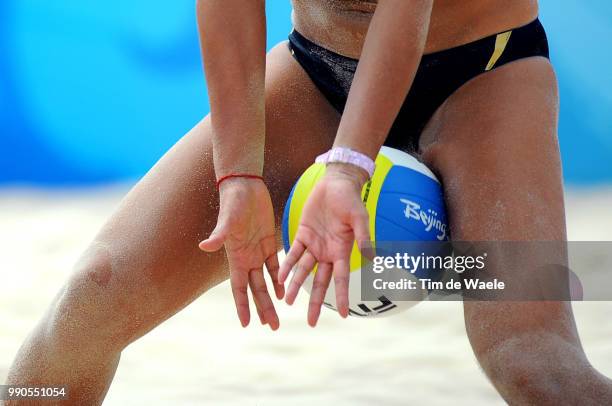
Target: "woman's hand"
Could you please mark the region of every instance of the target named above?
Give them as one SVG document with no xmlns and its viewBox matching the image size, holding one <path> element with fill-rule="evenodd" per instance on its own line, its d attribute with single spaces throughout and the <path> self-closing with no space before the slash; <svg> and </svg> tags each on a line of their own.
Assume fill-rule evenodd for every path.
<svg viewBox="0 0 612 406">
<path fill-rule="evenodd" d="M 237 178 L 225 180 L 220 186 L 220 209 L 216 227 L 209 237 L 199 244 L 200 249 L 209 252 L 217 251 L 225 245 L 230 268 L 230 281 L 239 319 L 244 327 L 248 325 L 250 316 L 247 287 L 250 287 L 259 317 L 262 324 L 268 324 L 275 331 L 279 326 L 279 320 L 266 286 L 263 273 L 264 262 L 272 279 L 277 299 L 284 297 L 284 286 L 278 282 L 278 271 L 279 267 L 275 234 L 274 219 L 272 204 L 268 190 L 264 183 L 260 180 Z"/>
<path fill-rule="evenodd" d="M 284 284 L 291 269 L 296 269 L 287 291 L 286 302 L 292 305 L 300 288 L 316 264 L 318 265 L 312 288 L 308 313 L 308 323 L 314 327 L 318 319 L 326 292 L 333 274 L 335 284 L 336 300 L 339 314 L 343 317 L 348 317 L 348 289 L 350 270 L 349 259 L 355 239 L 360 243 L 370 240 L 367 211 L 361 200 L 361 189 L 367 178 L 366 172 L 359 168 L 350 164 L 333 163 L 328 165 L 325 175 L 315 186 L 304 207 L 296 236 L 278 274 L 280 282 Z"/>
</svg>

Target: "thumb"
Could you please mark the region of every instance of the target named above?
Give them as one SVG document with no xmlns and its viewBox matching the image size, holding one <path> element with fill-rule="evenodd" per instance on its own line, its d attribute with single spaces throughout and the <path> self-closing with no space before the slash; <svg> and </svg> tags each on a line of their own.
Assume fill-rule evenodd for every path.
<svg viewBox="0 0 612 406">
<path fill-rule="evenodd" d="M 362 248 L 367 247 L 369 242 L 371 241 L 370 235 L 369 224 L 369 217 L 367 212 L 364 208 L 363 210 L 355 210 L 351 216 L 351 226 L 353 230 L 354 235 L 359 247 Z"/>
<path fill-rule="evenodd" d="M 225 221 L 222 221 L 222 219 L 219 219 L 215 228 L 207 239 L 204 240 L 199 243 L 199 248 L 204 251 L 209 252 L 213 252 L 217 251 L 223 247 L 227 236 L 227 229 Z"/>
</svg>

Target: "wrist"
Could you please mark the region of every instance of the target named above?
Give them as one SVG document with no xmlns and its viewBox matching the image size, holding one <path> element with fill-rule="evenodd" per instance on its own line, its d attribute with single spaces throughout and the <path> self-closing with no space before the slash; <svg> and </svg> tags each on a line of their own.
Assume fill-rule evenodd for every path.
<svg viewBox="0 0 612 406">
<path fill-rule="evenodd" d="M 264 142 L 263 138 L 256 134 L 252 136 L 245 138 L 232 137 L 233 134 L 226 132 L 221 132 L 215 136 L 220 139 L 213 140 L 213 160 L 215 171 L 219 179 L 223 176 L 230 174 L 247 174 L 260 175 L 263 173 L 264 161 Z"/>
<path fill-rule="evenodd" d="M 318 156 L 315 162 L 328 164 L 335 163 L 349 164 L 352 166 L 360 169 L 368 175 L 366 180 L 373 176 L 375 168 L 375 162 L 369 156 L 349 148 L 343 147 L 335 147 L 325 153 Z"/>
<path fill-rule="evenodd" d="M 221 177 L 217 179 L 216 185 L 219 192 L 223 194 L 223 190 L 232 189 L 235 187 L 241 188 L 247 186 L 251 186 L 256 183 L 263 183 L 263 177 L 259 175 L 244 173 L 233 173 Z"/>
<path fill-rule="evenodd" d="M 354 182 L 357 187 L 361 190 L 362 186 L 368 181 L 370 177 L 368 173 L 362 168 L 358 166 L 348 163 L 332 162 L 327 164 L 326 171 L 326 175 L 331 176 L 341 177 L 350 181 Z"/>
</svg>

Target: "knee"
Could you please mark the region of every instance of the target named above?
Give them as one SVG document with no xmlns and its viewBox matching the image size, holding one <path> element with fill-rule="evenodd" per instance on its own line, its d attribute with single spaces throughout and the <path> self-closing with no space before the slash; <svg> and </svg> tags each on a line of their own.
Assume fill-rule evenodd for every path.
<svg viewBox="0 0 612 406">
<path fill-rule="evenodd" d="M 117 258 L 101 245 L 93 244 L 76 264 L 72 275 L 54 300 L 45 320 L 45 333 L 53 340 L 64 346 L 71 346 L 87 347 L 92 346 L 122 349 L 129 344 L 143 327 L 143 322 L 139 318 L 135 306 L 135 292 L 130 292 L 134 287 L 122 285 L 116 276 L 122 273 L 117 269 Z"/>
<path fill-rule="evenodd" d="M 572 385 L 579 377 L 580 371 L 590 370 L 586 358 L 580 349 L 556 335 L 544 333 L 535 333 L 509 339 L 494 348 L 486 354 L 478 357 L 482 367 L 494 385 L 500 393 L 509 403 L 528 404 L 561 404 L 564 399 L 568 399 L 573 390 Z"/>
<path fill-rule="evenodd" d="M 532 356 L 523 352 L 519 352 L 507 357 L 500 357 L 497 359 L 490 359 L 481 363 L 483 368 L 493 384 L 505 400 L 511 403 L 520 403 L 531 404 L 533 403 L 544 404 L 543 402 L 558 398 L 560 393 L 560 388 L 556 383 L 549 375 L 545 368 L 547 366 L 539 364 L 537 356 Z"/>
</svg>

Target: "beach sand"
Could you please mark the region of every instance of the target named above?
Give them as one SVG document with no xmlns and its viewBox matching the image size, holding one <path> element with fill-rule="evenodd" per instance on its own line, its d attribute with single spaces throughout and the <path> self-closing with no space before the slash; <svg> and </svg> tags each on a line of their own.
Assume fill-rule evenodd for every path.
<svg viewBox="0 0 612 406">
<path fill-rule="evenodd" d="M 332 311 L 324 309 L 318 329 L 306 326 L 306 296 L 302 295 L 294 307 L 278 304 L 282 329 L 274 333 L 256 324 L 242 330 L 238 322 L 228 285 L 222 284 L 124 351 L 120 366 L 106 400 L 105 405 L 319 405 L 394 405 L 420 403 L 431 405 L 465 404 L 474 405 L 504 404 L 477 365 L 465 333 L 461 302 L 424 302 L 400 315 L 382 319 L 342 319 Z M 4 382 L 10 364 L 21 343 L 70 273 L 73 263 L 115 207 L 127 188 L 123 186 L 59 192 L 4 189 L 0 194 L 0 382 Z M 612 240 L 612 188 L 571 190 L 567 197 L 569 240 Z M 585 349 L 592 363 L 605 374 L 612 377 L 612 325 L 609 318 L 612 302 L 580 302 L 573 305 Z"/>
</svg>

